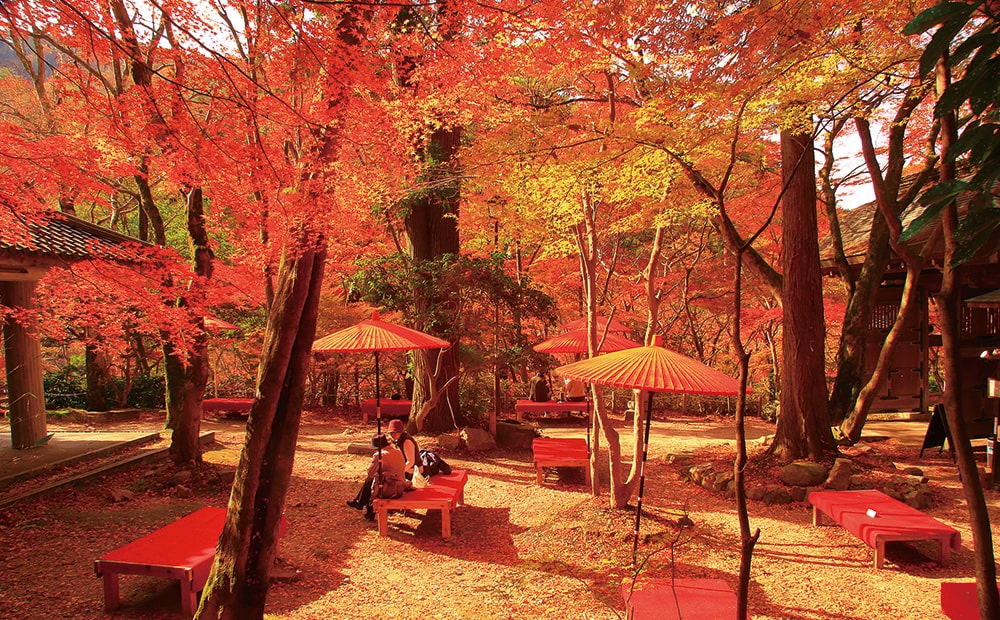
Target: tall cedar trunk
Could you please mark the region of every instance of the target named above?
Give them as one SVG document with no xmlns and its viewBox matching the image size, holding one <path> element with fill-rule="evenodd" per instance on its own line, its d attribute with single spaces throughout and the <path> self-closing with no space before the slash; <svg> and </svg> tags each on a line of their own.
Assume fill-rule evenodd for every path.
<svg viewBox="0 0 1000 620">
<path fill-rule="evenodd" d="M 203 316 L 190 316 L 193 333 L 197 334 L 191 346 L 189 355 L 182 361 L 169 341 L 164 345 L 167 395 L 168 424 L 172 431 L 170 454 L 175 463 L 197 462 L 201 460 L 199 445 L 200 426 L 202 414 L 202 402 L 209 379 L 210 365 L 208 354 L 208 340 Z M 202 189 L 194 188 L 188 191 L 187 210 L 187 230 L 194 248 L 193 273 L 201 279 L 209 279 L 212 274 L 212 254 L 208 244 L 209 240 L 204 224 L 204 209 Z M 186 305 L 183 299 L 178 301 L 179 305 Z"/>
<path fill-rule="evenodd" d="M 416 263 L 437 259 L 448 254 L 457 255 L 460 249 L 458 227 L 460 193 L 458 175 L 454 168 L 461 135 L 459 127 L 435 130 L 424 153 L 428 168 L 428 181 L 433 188 L 423 192 L 408 201 L 409 210 L 405 219 L 409 253 Z M 415 351 L 414 356 L 414 377 L 413 412 L 419 411 L 428 398 L 430 381 L 434 381 L 443 396 L 437 406 L 428 413 L 421 430 L 436 431 L 449 430 L 455 427 L 454 415 L 460 418 L 458 382 L 454 380 L 446 389 L 442 389 L 449 379 L 457 375 L 459 370 L 458 347 L 452 346 L 442 352 L 441 370 L 435 377 L 434 370 L 437 366 L 438 350 Z M 454 333 L 461 320 L 456 313 L 437 313 L 439 323 L 433 327 L 421 325 L 416 326 L 442 338 Z M 436 307 L 446 301 L 429 294 L 427 289 L 414 287 L 414 301 L 420 315 L 423 309 Z"/>
<path fill-rule="evenodd" d="M 274 302 L 269 316 L 258 375 L 256 398 L 249 415 L 245 440 L 231 494 L 226 522 L 196 617 L 200 620 L 211 619 L 251 620 L 263 618 L 270 573 L 276 554 L 281 520 L 291 475 L 317 318 L 326 252 L 325 241 L 313 234 L 311 245 L 306 245 L 309 235 L 302 234 L 303 250 L 286 251 L 280 264 Z"/>
<path fill-rule="evenodd" d="M 780 408 L 775 437 L 771 447 L 772 453 L 786 461 L 802 458 L 818 461 L 836 448 L 828 417 L 825 373 L 823 305 L 818 243 L 817 208 L 812 134 L 807 131 L 793 133 L 785 129 L 781 134 L 782 166 L 783 181 L 787 189 L 782 201 L 783 211 L 783 238 L 782 263 L 784 275 L 783 298 L 783 370 Z"/>
<path fill-rule="evenodd" d="M 973 537 L 976 578 L 980 615 L 983 620 L 1000 618 L 1000 597 L 996 584 L 997 575 L 990 519 L 977 465 L 966 426 L 966 417 L 961 407 L 959 368 L 960 350 L 959 318 L 961 305 L 960 292 L 960 269 L 952 265 L 957 248 L 955 233 L 958 226 L 956 204 L 952 202 L 942 210 L 942 227 L 945 253 L 941 287 L 937 296 L 940 325 L 944 355 L 944 375 L 945 379 L 944 402 L 946 416 L 968 510 Z M 954 113 L 947 113 L 941 117 L 942 159 L 940 181 L 955 180 L 955 164 L 947 159 L 948 152 L 958 137 Z M 943 57 L 936 66 L 936 89 L 939 98 L 950 83 L 947 58 Z"/>
</svg>

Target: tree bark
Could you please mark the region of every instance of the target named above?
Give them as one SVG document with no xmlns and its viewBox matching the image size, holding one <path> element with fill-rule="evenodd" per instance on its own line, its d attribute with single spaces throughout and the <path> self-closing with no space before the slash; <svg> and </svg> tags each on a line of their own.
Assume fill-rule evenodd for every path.
<svg viewBox="0 0 1000 620">
<path fill-rule="evenodd" d="M 304 249 L 294 252 L 286 251 L 279 270 L 274 304 L 268 320 L 257 383 L 257 395 L 249 415 L 245 444 L 238 464 L 224 528 L 196 618 L 205 619 L 247 620 L 262 619 L 271 569 L 276 553 L 281 519 L 292 470 L 313 340 L 315 334 L 326 251 L 325 242 L 322 238 L 306 246 L 308 235 L 299 237 Z"/>
<path fill-rule="evenodd" d="M 970 518 L 974 549 L 976 582 L 979 602 L 980 617 L 985 620 L 1000 617 L 1000 594 L 997 589 L 997 575 L 990 519 L 975 457 L 973 453 L 959 394 L 960 339 L 959 320 L 961 309 L 960 286 L 960 267 L 954 266 L 954 258 L 958 248 L 955 233 L 958 227 L 957 206 L 954 201 L 943 209 L 941 219 L 945 252 L 941 287 L 937 296 L 939 317 L 944 354 L 944 369 L 945 383 L 944 398 L 945 412 Z M 956 119 L 953 112 L 941 117 L 942 162 L 940 176 L 941 181 L 953 180 L 956 176 L 954 161 L 949 163 L 947 153 L 957 139 Z M 939 98 L 950 82 L 947 59 L 945 55 L 938 63 L 936 69 L 936 85 Z"/>
<path fill-rule="evenodd" d="M 783 130 L 781 134 L 782 168 L 783 180 L 787 189 L 782 201 L 784 219 L 782 260 L 783 272 L 783 321 L 784 335 L 782 348 L 784 363 L 780 403 L 781 407 L 771 452 L 786 461 L 803 458 L 817 461 L 836 449 L 828 415 L 825 372 L 823 304 L 818 242 L 817 207 L 812 134 L 808 131 L 794 132 Z"/>
<path fill-rule="evenodd" d="M 188 355 L 183 360 L 177 355 L 175 347 L 168 341 L 164 344 L 165 378 L 167 389 L 168 428 L 172 428 L 170 455 L 174 463 L 201 462 L 199 439 L 203 400 L 210 374 L 210 362 L 208 356 L 208 339 L 203 316 L 190 316 L 192 330 L 195 335 Z M 194 188 L 188 191 L 187 210 L 187 227 L 189 237 L 194 247 L 193 272 L 198 279 L 208 280 L 212 274 L 212 253 L 209 246 L 209 239 L 204 224 L 204 207 L 202 189 Z M 187 302 L 182 298 L 177 304 L 184 306 Z"/>
<path fill-rule="evenodd" d="M 4 355 L 8 385 L 8 416 L 10 421 L 11 445 L 16 450 L 32 448 L 43 443 L 48 436 L 47 430 L 40 342 L 28 328 L 14 317 L 7 315 L 3 322 L 3 333 Z M 29 311 L 33 305 L 32 295 L 36 285 L 36 281 L 0 281 L 0 303 L 10 308 Z"/>
<path fill-rule="evenodd" d="M 454 168 L 461 135 L 459 127 L 434 131 L 424 154 L 428 169 L 426 181 L 430 187 L 407 201 L 408 211 L 405 218 L 409 255 L 415 262 L 435 260 L 448 255 L 457 255 L 460 251 L 458 225 L 460 193 L 458 175 Z M 422 420 L 422 430 L 443 431 L 455 428 L 455 418 L 460 416 L 458 382 L 449 380 L 459 373 L 458 349 L 455 334 L 461 318 L 455 313 L 437 312 L 438 322 L 433 326 L 417 325 L 430 333 L 450 340 L 453 345 L 441 353 L 441 371 L 435 375 L 434 371 L 437 365 L 438 350 L 422 350 L 414 352 L 414 387 L 411 423 L 416 426 L 416 417 L 434 391 L 444 394 L 437 406 L 432 408 Z M 447 301 L 428 294 L 426 289 L 415 287 L 414 300 L 419 316 L 426 309 L 440 306 Z M 436 383 L 433 391 L 429 384 L 432 380 Z"/>
<path fill-rule="evenodd" d="M 101 352 L 97 346 L 89 343 L 85 345 L 86 404 L 88 411 L 107 411 L 109 408 L 107 400 L 107 377 L 108 377 L 106 356 Z"/>
</svg>

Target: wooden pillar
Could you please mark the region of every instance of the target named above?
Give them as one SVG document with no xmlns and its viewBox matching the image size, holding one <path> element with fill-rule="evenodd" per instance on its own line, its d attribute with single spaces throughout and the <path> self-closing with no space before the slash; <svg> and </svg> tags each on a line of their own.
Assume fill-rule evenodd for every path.
<svg viewBox="0 0 1000 620">
<path fill-rule="evenodd" d="M 3 339 L 8 388 L 9 411 L 12 448 L 17 449 L 31 448 L 43 443 L 47 435 L 45 406 L 43 388 L 40 342 L 23 325 L 8 317 L 3 323 Z M 2 281 L 0 285 L 0 302 L 11 309 L 30 309 L 32 305 L 32 296 L 36 281 Z"/>
</svg>

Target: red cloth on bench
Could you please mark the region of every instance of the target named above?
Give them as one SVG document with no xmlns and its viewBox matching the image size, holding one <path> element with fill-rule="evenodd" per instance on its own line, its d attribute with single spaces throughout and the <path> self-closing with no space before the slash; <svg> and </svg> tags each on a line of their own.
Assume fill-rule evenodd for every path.
<svg viewBox="0 0 1000 620">
<path fill-rule="evenodd" d="M 735 617 L 737 606 L 737 596 L 727 583 L 720 579 L 677 579 L 672 581 L 668 579 L 642 579 L 638 581 L 633 590 L 631 581 L 625 581 L 621 587 L 621 594 L 626 603 L 626 619 L 631 620 L 675 620 L 679 618 L 686 620 L 713 620 Z"/>
<path fill-rule="evenodd" d="M 569 460 L 589 459 L 589 449 L 585 440 L 576 438 L 553 438 L 541 437 L 533 439 L 532 450 L 535 460 L 550 462 L 564 459 Z"/>
<path fill-rule="evenodd" d="M 216 553 L 217 544 L 225 522 L 226 508 L 206 507 L 173 522 L 147 535 L 106 554 L 100 557 L 101 562 L 125 562 L 139 565 L 143 564 L 179 567 L 190 567 L 195 572 L 194 583 L 203 583 Z M 205 577 L 199 578 L 202 571 Z"/>
<path fill-rule="evenodd" d="M 255 399 L 250 398 L 211 398 L 209 399 L 203 399 L 202 406 L 203 411 L 235 411 L 239 412 L 249 411 Z"/>
<path fill-rule="evenodd" d="M 976 582 L 942 582 L 941 587 L 941 610 L 950 620 L 980 620 L 979 605 Z M 1000 584 L 997 589 L 1000 591 Z"/>
<path fill-rule="evenodd" d="M 884 535 L 899 539 L 917 540 L 943 536 L 950 537 L 950 547 L 955 550 L 961 549 L 960 532 L 938 521 L 932 517 L 877 490 L 860 490 L 856 491 L 822 491 L 810 493 L 808 501 L 822 512 L 870 546 L 875 547 L 877 537 Z M 875 510 L 875 517 L 868 516 L 867 510 Z"/>
</svg>

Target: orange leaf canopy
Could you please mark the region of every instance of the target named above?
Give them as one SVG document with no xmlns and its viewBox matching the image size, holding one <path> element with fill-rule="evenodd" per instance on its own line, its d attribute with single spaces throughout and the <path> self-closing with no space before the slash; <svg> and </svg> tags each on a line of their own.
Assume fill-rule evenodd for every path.
<svg viewBox="0 0 1000 620">
<path fill-rule="evenodd" d="M 597 384 L 659 392 L 730 396 L 739 394 L 739 384 L 735 379 L 696 360 L 663 348 L 661 336 L 656 336 L 653 345 L 631 348 L 572 363 L 556 368 L 554 372 L 562 376 Z"/>
<path fill-rule="evenodd" d="M 587 317 L 582 317 L 561 325 L 562 329 L 569 330 L 586 329 L 587 325 Z M 627 333 L 632 332 L 630 328 L 619 322 L 611 318 L 610 325 L 607 330 L 610 333 Z M 599 333 L 605 330 L 605 326 L 609 324 L 609 318 L 599 316 L 596 318 L 597 328 Z"/>
<path fill-rule="evenodd" d="M 538 352 L 545 353 L 587 353 L 589 349 L 588 344 L 588 334 L 586 329 L 579 329 L 554 336 L 534 345 L 533 349 Z M 609 332 L 600 347 L 600 352 L 607 353 L 641 346 L 641 344 Z"/>
<path fill-rule="evenodd" d="M 314 341 L 312 348 L 313 352 L 356 352 L 379 351 L 399 351 L 415 349 L 445 348 L 451 346 L 449 342 L 422 332 L 381 320 L 377 311 L 374 311 L 371 318 L 328 335 Z"/>
</svg>

